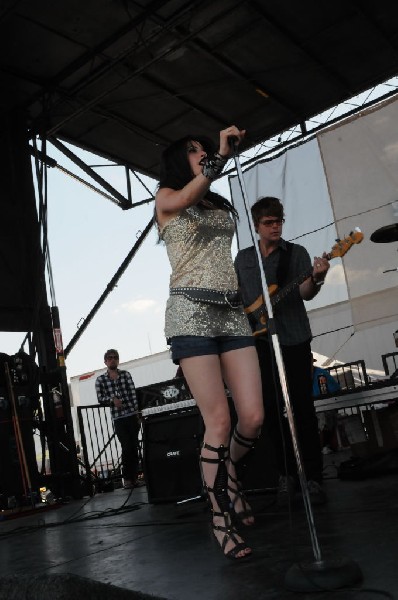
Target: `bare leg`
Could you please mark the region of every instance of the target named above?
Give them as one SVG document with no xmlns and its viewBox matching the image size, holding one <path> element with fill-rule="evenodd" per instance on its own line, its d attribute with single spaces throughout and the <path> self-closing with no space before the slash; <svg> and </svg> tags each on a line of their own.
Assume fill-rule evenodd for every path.
<svg viewBox="0 0 398 600">
<path fill-rule="evenodd" d="M 213 528 L 214 534 L 225 555 L 235 559 L 240 559 L 251 553 L 251 549 L 246 545 L 231 525 L 230 502 L 227 490 L 228 477 L 227 468 L 229 461 L 230 415 L 222 377 L 220 361 L 219 356 L 213 355 L 185 358 L 180 361 L 186 380 L 202 414 L 205 426 L 205 439 L 201 454 L 203 476 L 213 514 Z"/>
<path fill-rule="evenodd" d="M 228 465 L 229 479 L 229 491 L 232 503 L 236 514 L 243 524 L 251 526 L 254 522 L 253 513 L 242 491 L 236 475 L 236 465 L 247 453 L 254 444 L 259 434 L 263 420 L 263 408 L 261 378 L 256 351 L 254 347 L 248 347 L 223 354 L 221 358 L 224 378 L 233 398 L 238 418 L 237 425 L 230 444 L 230 461 Z"/>
</svg>

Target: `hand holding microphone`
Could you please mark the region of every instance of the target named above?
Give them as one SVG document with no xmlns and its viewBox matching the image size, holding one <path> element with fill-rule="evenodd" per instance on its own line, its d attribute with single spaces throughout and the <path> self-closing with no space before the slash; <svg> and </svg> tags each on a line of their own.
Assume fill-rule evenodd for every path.
<svg viewBox="0 0 398 600">
<path fill-rule="evenodd" d="M 220 132 L 220 141 L 219 154 L 224 157 L 231 157 L 237 147 L 245 136 L 246 130 L 240 130 L 234 125 L 233 125 L 221 131 Z"/>
<path fill-rule="evenodd" d="M 228 159 L 229 158 L 236 153 L 236 149 L 243 138 L 246 132 L 245 130 L 240 130 L 235 126 L 230 126 L 220 132 L 220 143 L 218 152 L 215 152 L 213 156 L 209 157 L 205 156 L 205 161 L 203 165 L 202 173 L 204 176 L 212 181 L 218 177 L 219 177 Z"/>
</svg>

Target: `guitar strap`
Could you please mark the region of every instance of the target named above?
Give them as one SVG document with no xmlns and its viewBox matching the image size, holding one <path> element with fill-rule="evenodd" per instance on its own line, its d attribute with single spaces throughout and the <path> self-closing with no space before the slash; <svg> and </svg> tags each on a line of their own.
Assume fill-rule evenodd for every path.
<svg viewBox="0 0 398 600">
<path fill-rule="evenodd" d="M 293 243 L 285 241 L 286 246 L 286 250 L 280 250 L 279 257 L 279 261 L 276 273 L 277 284 L 280 289 L 287 283 L 286 281 L 288 273 L 291 258 L 293 247 Z"/>
</svg>

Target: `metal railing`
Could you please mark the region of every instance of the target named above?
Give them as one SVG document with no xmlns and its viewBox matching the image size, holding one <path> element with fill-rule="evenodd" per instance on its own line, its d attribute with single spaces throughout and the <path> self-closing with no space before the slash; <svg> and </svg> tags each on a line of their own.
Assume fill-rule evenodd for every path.
<svg viewBox="0 0 398 600">
<path fill-rule="evenodd" d="M 320 427 L 333 421 L 333 425 L 336 429 L 338 440 L 338 447 L 343 448 L 356 446 L 356 451 L 361 450 L 360 444 L 369 442 L 374 436 L 370 427 L 371 420 L 369 416 L 374 410 L 390 407 L 398 402 L 398 386 L 390 379 L 375 382 L 371 381 L 367 374 L 364 360 L 360 360 L 349 363 L 334 366 L 327 369 L 340 385 L 340 390 L 315 397 L 314 401 Z M 391 355 L 383 355 L 383 365 L 385 358 Z"/>
<path fill-rule="evenodd" d="M 355 389 L 369 386 L 369 378 L 367 374 L 364 359 L 352 362 L 333 366 L 327 369 L 332 377 L 334 377 L 338 382 L 342 391 Z"/>
<path fill-rule="evenodd" d="M 115 488 L 122 486 L 121 461 L 121 447 L 115 432 L 109 408 L 97 404 L 77 407 L 77 414 L 81 445 L 82 460 L 80 464 L 87 479 L 93 483 L 90 495 L 92 495 L 97 491 L 110 491 Z M 139 456 L 142 462 L 142 431 L 139 433 Z"/>
<path fill-rule="evenodd" d="M 383 366 L 386 376 L 388 376 L 392 379 L 398 378 L 398 351 L 393 352 L 382 355 L 382 360 Z"/>
</svg>

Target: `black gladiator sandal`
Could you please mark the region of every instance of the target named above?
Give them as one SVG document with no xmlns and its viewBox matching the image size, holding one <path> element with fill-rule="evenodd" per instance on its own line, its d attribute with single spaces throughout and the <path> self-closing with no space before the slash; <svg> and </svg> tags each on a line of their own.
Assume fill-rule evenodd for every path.
<svg viewBox="0 0 398 600">
<path fill-rule="evenodd" d="M 228 489 L 232 504 L 232 508 L 236 519 L 240 523 L 247 526 L 253 525 L 253 522 L 247 523 L 245 520 L 254 518 L 253 512 L 244 495 L 240 481 L 235 477 L 233 477 L 228 471 L 228 477 L 234 486 L 228 485 Z M 236 473 L 237 464 L 247 453 L 254 445 L 258 438 L 247 438 L 241 435 L 235 427 L 231 441 L 233 440 L 238 446 L 242 447 L 242 452 L 238 458 L 234 462 L 230 455 L 230 461 L 234 468 Z M 242 510 L 238 512 L 235 507 L 238 501 L 240 501 L 242 506 Z"/>
<path fill-rule="evenodd" d="M 217 448 L 209 445 L 203 441 L 202 447 L 217 454 L 217 458 L 214 459 L 201 456 L 200 459 L 202 463 L 209 463 L 218 465 L 214 480 L 213 487 L 207 485 L 205 476 L 203 476 L 205 487 L 207 491 L 210 502 L 213 517 L 223 517 L 224 521 L 224 525 L 216 525 L 213 518 L 212 527 L 214 536 L 223 553 L 226 558 L 234 560 L 239 560 L 251 556 L 251 552 L 241 556 L 236 556 L 243 550 L 249 549 L 246 543 L 238 539 L 236 529 L 233 527 L 231 519 L 231 502 L 227 491 L 228 479 L 228 474 L 226 465 L 229 455 L 228 448 L 222 445 Z M 233 542 L 236 545 L 226 553 L 225 549 L 229 541 Z M 221 543 L 216 535 L 217 530 L 224 534 Z M 218 512 L 214 509 L 210 494 L 214 496 L 214 506 L 218 507 Z"/>
</svg>

